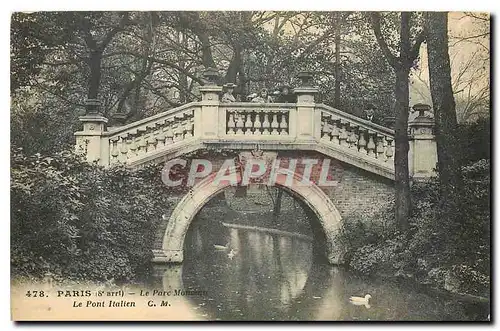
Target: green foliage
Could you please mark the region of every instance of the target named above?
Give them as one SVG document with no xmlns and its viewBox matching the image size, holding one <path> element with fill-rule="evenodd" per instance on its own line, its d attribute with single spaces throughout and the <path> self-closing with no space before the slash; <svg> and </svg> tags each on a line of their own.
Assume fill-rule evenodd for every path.
<svg viewBox="0 0 500 331">
<path fill-rule="evenodd" d="M 99 45 L 111 38 L 104 49 L 100 70 L 99 97 L 103 114 L 113 121 L 112 115 L 117 112 L 126 113 L 128 123 L 149 116 L 186 102 L 198 100 L 200 77 L 209 52 L 211 60 L 225 78 L 238 84 L 236 93 L 250 94 L 264 86 L 273 89 L 282 84 L 297 86 L 296 73 L 305 70 L 314 70 L 320 91 L 319 99 L 328 104 L 333 104 L 335 82 L 340 81 L 341 109 L 359 115 L 369 102 L 377 107 L 376 120 L 390 114 L 393 103 L 393 85 L 386 83 L 394 80 L 394 76 L 383 57 L 375 56 L 376 44 L 363 13 L 349 12 L 328 13 L 314 12 L 74 12 L 37 12 L 32 14 L 17 13 L 12 16 L 11 71 L 13 96 L 19 104 L 29 103 L 25 96 L 17 96 L 19 89 L 30 86 L 45 98 L 56 98 L 58 103 L 51 106 L 56 113 L 71 112 L 76 108 L 82 108 L 90 83 L 90 55 L 93 41 Z M 336 58 L 333 29 L 340 25 L 341 40 L 340 44 L 339 77 L 335 77 Z M 74 124 L 74 118 L 62 117 L 63 127 Z M 122 16 L 126 14 L 128 18 L 122 25 Z"/>
<path fill-rule="evenodd" d="M 35 81 L 35 76 L 39 74 L 42 68 L 44 60 L 49 53 L 52 52 L 55 46 L 62 43 L 67 40 L 68 32 L 64 31 L 63 27 L 54 20 L 54 14 L 49 12 L 27 13 L 18 12 L 12 14 L 10 51 L 11 55 L 11 93 L 20 87 L 31 86 Z"/>
<path fill-rule="evenodd" d="M 464 196 L 457 197 L 459 208 L 445 218 L 440 204 L 439 183 L 437 179 L 422 183 L 415 183 L 412 187 L 413 212 L 410 221 L 410 231 L 406 234 L 401 234 L 390 227 L 381 227 L 373 220 L 359 220 L 357 228 L 346 223 L 342 235 L 348 251 L 347 257 L 350 268 L 363 273 L 407 277 L 414 278 L 418 281 L 440 287 L 450 287 L 449 283 L 455 283 L 454 290 L 471 294 L 489 296 L 490 252 L 490 175 L 489 160 L 480 160 L 463 168 L 464 182 Z M 387 219 L 393 216 L 393 210 L 387 210 L 386 214 L 374 216 L 377 219 Z"/>
<path fill-rule="evenodd" d="M 18 146 L 23 148 L 23 152 L 28 155 L 38 153 L 45 154 L 57 151 L 73 148 L 75 140 L 74 136 L 74 132 L 81 130 L 81 124 L 78 120 L 78 116 L 81 116 L 80 109 L 76 109 L 75 106 L 63 103 L 54 96 L 47 95 L 32 87 L 27 87 L 18 90 L 11 103 L 11 144 Z"/>
<path fill-rule="evenodd" d="M 491 139 L 491 134 L 490 130 L 491 124 L 489 117 L 480 117 L 477 121 L 470 123 L 465 123 L 459 124 L 455 135 L 455 139 L 462 148 L 462 156 L 463 154 L 462 164 L 468 164 L 483 159 L 490 159 Z"/>
<path fill-rule="evenodd" d="M 66 151 L 54 153 L 49 156 L 36 155 L 26 156 L 20 148 L 13 148 L 11 152 L 11 259 L 13 275 L 38 277 L 49 270 L 59 276 L 69 279 L 103 280 L 113 278 L 117 280 L 131 280 L 143 272 L 151 258 L 151 244 L 155 227 L 166 207 L 167 193 L 161 181 L 158 167 L 152 167 L 134 171 L 119 167 L 106 169 L 83 162 L 74 154 Z"/>
</svg>

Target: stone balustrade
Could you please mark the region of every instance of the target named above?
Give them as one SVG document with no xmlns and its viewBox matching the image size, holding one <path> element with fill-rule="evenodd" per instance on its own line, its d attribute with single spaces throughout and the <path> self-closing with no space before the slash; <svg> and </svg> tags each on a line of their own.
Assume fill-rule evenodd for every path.
<svg viewBox="0 0 500 331">
<path fill-rule="evenodd" d="M 87 148 L 87 158 L 91 161 L 99 159 L 99 163 L 103 165 L 111 165 L 119 163 L 128 164 L 136 163 L 141 160 L 144 156 L 164 151 L 176 146 L 183 142 L 194 139 L 194 113 L 197 108 L 196 103 L 185 105 L 121 127 L 112 128 L 108 131 L 101 132 L 101 147 L 99 153 L 89 153 Z M 85 131 L 74 133 L 77 137 L 77 150 L 82 150 L 83 138 L 89 133 Z"/>
<path fill-rule="evenodd" d="M 77 150 L 86 155 L 89 162 L 97 162 L 105 166 L 122 163 L 131 166 L 138 166 L 159 159 L 165 160 L 175 151 L 177 155 L 214 144 L 221 148 L 252 149 L 257 143 L 260 149 L 277 150 L 312 150 L 365 170 L 393 179 L 394 175 L 394 131 L 390 129 L 322 104 L 314 103 L 315 88 L 307 87 L 297 89 L 297 103 L 251 103 L 247 102 L 223 103 L 219 101 L 220 87 L 213 85 L 200 88 L 202 99 L 124 126 L 106 129 L 107 119 L 97 114 L 89 114 L 79 119 L 84 123 L 84 130 L 75 133 Z M 433 120 L 425 122 L 420 119 L 419 123 L 409 125 L 425 126 L 426 130 L 411 130 L 410 141 L 411 175 L 430 176 L 434 173 L 432 161 L 435 153 L 435 143 L 432 131 Z"/>
<path fill-rule="evenodd" d="M 188 110 L 178 111 L 173 114 L 169 114 L 164 117 L 149 122 L 134 128 L 123 130 L 120 127 L 118 130 L 109 132 L 109 136 L 110 164 L 119 163 L 125 163 L 129 159 L 133 159 L 149 153 L 161 150 L 167 148 L 171 145 L 193 137 L 194 135 L 194 113 L 193 109 L 186 109 Z"/>
<path fill-rule="evenodd" d="M 289 121 L 290 117 L 290 112 L 295 110 L 295 104 L 280 104 L 270 103 L 266 104 L 246 103 L 232 103 L 230 104 L 221 104 L 220 111 L 225 112 L 226 122 L 226 126 L 224 131 L 226 136 L 243 137 L 251 139 L 260 139 L 264 136 L 288 136 L 290 125 Z"/>
<path fill-rule="evenodd" d="M 340 111 L 334 108 L 324 105 L 318 105 L 317 109 L 321 112 L 321 142 L 329 144 L 355 154 L 360 154 L 377 160 L 381 162 L 393 163 L 394 153 L 394 131 L 376 124 Z"/>
</svg>

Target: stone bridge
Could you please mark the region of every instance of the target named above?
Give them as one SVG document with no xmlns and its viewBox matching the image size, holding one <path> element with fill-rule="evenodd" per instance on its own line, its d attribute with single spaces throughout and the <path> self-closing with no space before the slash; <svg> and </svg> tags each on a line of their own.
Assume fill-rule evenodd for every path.
<svg viewBox="0 0 500 331">
<path fill-rule="evenodd" d="M 285 186 L 279 180 L 275 183 L 306 203 L 316 215 L 325 240 L 325 255 L 331 263 L 340 263 L 342 258 L 342 244 L 336 239 L 343 218 L 362 213 L 373 213 L 389 202 L 394 194 L 394 131 L 323 104 L 315 103 L 316 88 L 306 85 L 295 89 L 297 103 L 222 103 L 219 99 L 222 87 L 212 84 L 200 87 L 201 101 L 193 102 L 123 126 L 106 128 L 107 119 L 97 112 L 89 111 L 80 119 L 83 124 L 83 131 L 75 133 L 77 151 L 86 155 L 88 162 L 97 162 L 104 166 L 123 164 L 132 167 L 140 167 L 150 163 L 162 163 L 192 152 L 207 149 L 219 151 L 228 150 L 246 152 L 257 150 L 275 155 L 314 155 L 333 160 L 332 170 L 342 174 L 334 187 L 306 186 L 298 185 L 300 178 L 293 178 L 293 185 Z M 155 262 L 182 262 L 184 238 L 191 222 L 198 211 L 213 197 L 226 188 L 228 184 L 213 185 L 214 175 L 200 181 L 184 196 L 172 197 L 175 205 L 158 231 L 158 239 L 153 248 Z M 418 109 L 421 114 L 409 123 L 410 150 L 409 154 L 410 176 L 415 179 L 433 176 L 437 158 L 432 119 L 425 116 L 423 109 Z"/>
</svg>

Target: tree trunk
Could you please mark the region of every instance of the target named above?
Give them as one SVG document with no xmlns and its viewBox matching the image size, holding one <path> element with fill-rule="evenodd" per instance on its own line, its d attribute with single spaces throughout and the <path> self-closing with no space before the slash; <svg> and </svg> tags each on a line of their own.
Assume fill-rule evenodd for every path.
<svg viewBox="0 0 500 331">
<path fill-rule="evenodd" d="M 243 59 L 240 64 L 239 72 L 238 77 L 237 83 L 238 87 L 238 93 L 240 96 L 241 101 L 246 101 L 245 97 L 247 94 L 247 85 L 248 83 L 246 78 L 244 64 Z"/>
<path fill-rule="evenodd" d="M 210 42 L 208 34 L 203 32 L 198 32 L 198 37 L 202 45 L 202 60 L 203 64 L 206 68 L 211 67 L 215 68 L 216 66 L 215 62 L 212 55 Z"/>
<path fill-rule="evenodd" d="M 183 104 L 187 102 L 188 88 L 188 81 L 187 76 L 183 71 L 179 72 L 179 103 Z M 187 39 L 184 33 L 180 32 L 178 32 L 178 42 L 184 46 L 182 47 L 188 47 L 187 40 Z M 185 70 L 186 64 L 184 60 L 180 60 L 179 63 L 179 67 Z"/>
<path fill-rule="evenodd" d="M 277 196 L 273 210 L 273 215 L 276 221 L 278 219 L 281 213 L 281 205 L 283 193 L 283 191 L 282 189 L 278 189 Z"/>
<path fill-rule="evenodd" d="M 409 176 L 408 153 L 409 149 L 408 134 L 409 98 L 409 76 L 411 59 L 409 59 L 411 46 L 410 35 L 410 23 L 411 13 L 406 12 L 402 12 L 401 17 L 400 40 L 400 59 L 399 64 L 396 68 L 396 85 L 395 89 L 396 101 L 395 109 L 396 113 L 395 132 L 395 157 L 394 157 L 396 189 L 396 198 L 395 205 L 396 213 L 395 217 L 400 230 L 404 232 L 408 229 L 408 220 L 411 208 L 411 202 Z"/>
<path fill-rule="evenodd" d="M 98 93 L 100 84 L 101 74 L 101 68 L 102 52 L 98 50 L 92 50 L 90 54 L 90 75 L 89 82 L 88 99 L 98 99 Z"/>
<path fill-rule="evenodd" d="M 448 51 L 448 36 L 447 32 L 448 22 L 447 12 L 430 12 L 426 14 L 427 46 L 428 57 L 431 95 L 433 104 L 435 121 L 435 132 L 437 144 L 439 178 L 441 186 L 442 201 L 446 204 L 451 203 L 458 195 L 459 190 L 462 186 L 462 180 L 460 168 L 460 158 L 456 148 L 455 137 L 457 126 L 457 121 L 454 96 L 452 88 L 450 62 Z"/>
<path fill-rule="evenodd" d="M 396 85 L 395 92 L 396 98 L 395 111 L 396 115 L 395 132 L 395 154 L 394 158 L 395 174 L 395 199 L 396 221 L 401 231 L 406 231 L 408 228 L 408 219 L 411 208 L 408 156 L 409 146 L 407 131 L 408 126 L 409 104 L 409 88 L 408 83 L 409 69 L 405 67 L 401 67 L 396 73 Z"/>
<path fill-rule="evenodd" d="M 239 45 L 234 45 L 233 48 L 233 55 L 226 74 L 224 79 L 226 83 L 236 83 L 236 78 L 241 66 L 241 46 Z"/>
<path fill-rule="evenodd" d="M 410 32 L 411 22 L 411 12 L 402 12 L 400 24 L 399 56 L 393 55 L 384 39 L 381 30 L 381 19 L 379 13 L 372 13 L 372 24 L 377 41 L 388 62 L 393 68 L 396 74 L 395 97 L 396 95 L 395 112 L 396 119 L 395 128 L 395 153 L 394 157 L 395 173 L 395 213 L 396 221 L 400 230 L 405 233 L 408 228 L 411 205 L 411 201 L 409 181 L 408 150 L 409 152 L 408 132 L 409 98 L 409 74 L 414 60 L 418 57 L 420 46 L 426 35 L 422 32 L 415 37 L 415 41 L 412 47 Z"/>
<path fill-rule="evenodd" d="M 341 33 L 340 29 L 341 19 L 341 14 L 337 13 L 336 25 L 335 30 L 335 67 L 334 71 L 335 75 L 334 96 L 334 107 L 341 108 L 340 101 L 340 79 L 341 81 L 340 74 L 340 53 Z"/>
</svg>

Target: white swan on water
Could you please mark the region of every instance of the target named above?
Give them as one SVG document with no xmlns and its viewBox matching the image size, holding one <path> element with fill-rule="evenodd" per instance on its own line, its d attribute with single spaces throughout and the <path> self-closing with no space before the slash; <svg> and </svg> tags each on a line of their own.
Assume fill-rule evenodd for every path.
<svg viewBox="0 0 500 331">
<path fill-rule="evenodd" d="M 235 252 L 232 248 L 228 254 L 228 257 L 231 261 L 234 257 L 235 255 L 236 257 L 236 250 Z"/>
<path fill-rule="evenodd" d="M 229 243 L 225 243 L 227 244 L 224 246 L 215 244 L 213 245 L 216 251 L 217 250 L 228 250 L 229 248 Z"/>
<path fill-rule="evenodd" d="M 357 297 L 353 296 L 349 298 L 350 302 L 351 303 L 355 305 L 364 305 L 368 308 L 370 308 L 369 302 L 369 298 L 370 300 L 372 298 L 370 294 L 366 294 L 365 297 Z"/>
</svg>

